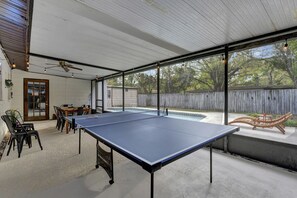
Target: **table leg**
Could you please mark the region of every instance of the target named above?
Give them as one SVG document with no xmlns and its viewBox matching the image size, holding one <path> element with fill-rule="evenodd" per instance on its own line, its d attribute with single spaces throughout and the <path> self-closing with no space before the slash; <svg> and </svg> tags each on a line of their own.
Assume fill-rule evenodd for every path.
<svg viewBox="0 0 297 198">
<path fill-rule="evenodd" d="M 81 128 L 79 128 L 79 155 L 81 152 Z"/>
<path fill-rule="evenodd" d="M 98 149 L 99 145 L 99 141 L 97 139 L 96 144 L 96 165 L 95 166 L 97 170 L 99 167 L 99 159 L 98 161 L 99 157 L 98 159 L 99 152 Z"/>
<path fill-rule="evenodd" d="M 210 144 L 210 183 L 212 183 L 212 144 Z"/>
<path fill-rule="evenodd" d="M 105 151 L 101 146 L 100 148 L 99 142 L 97 139 L 97 148 L 96 164 L 95 168 L 99 168 L 100 165 L 106 172 L 110 178 L 110 179 L 109 183 L 112 184 L 114 183 L 114 175 L 113 158 L 113 150 L 114 149 L 110 148 L 110 152 Z"/>
<path fill-rule="evenodd" d="M 153 198 L 154 196 L 154 174 L 152 171 L 151 176 L 151 193 L 150 191 L 151 196 L 149 197 Z"/>
<path fill-rule="evenodd" d="M 65 124 L 66 128 L 66 132 L 68 135 L 69 129 L 68 131 L 69 124 L 67 119 L 66 118 Z M 68 111 L 65 111 L 65 115 L 67 118 L 68 115 Z"/>
<path fill-rule="evenodd" d="M 113 158 L 113 151 L 111 148 L 111 160 L 110 158 L 111 162 L 110 161 L 111 165 L 111 180 L 108 182 L 111 184 L 115 183 L 114 182 L 114 173 Z"/>
</svg>

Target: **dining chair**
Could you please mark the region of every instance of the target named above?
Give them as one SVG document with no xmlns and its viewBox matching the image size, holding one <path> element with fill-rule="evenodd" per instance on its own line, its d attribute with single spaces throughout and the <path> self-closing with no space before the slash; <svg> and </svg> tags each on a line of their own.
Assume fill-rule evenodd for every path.
<svg viewBox="0 0 297 198">
<path fill-rule="evenodd" d="M 27 130 L 35 130 L 34 128 L 34 124 L 32 123 L 24 123 L 24 121 L 19 111 L 18 110 L 14 110 L 10 109 L 11 110 L 7 110 L 6 109 L 5 114 L 8 115 L 12 123 L 13 127 L 18 127 L 22 126 L 23 127 Z M 9 146 L 12 142 L 14 145 L 14 141 L 11 141 L 12 136 L 10 136 L 10 138 L 8 142 L 8 144 Z M 27 140 L 26 138 L 26 141 L 28 144 Z M 14 148 L 15 144 L 13 147 L 13 150 Z"/>
<path fill-rule="evenodd" d="M 56 125 L 56 127 L 59 131 L 61 124 L 61 119 L 59 114 L 60 114 L 59 110 L 57 109 L 60 107 L 56 106 L 53 106 L 55 112 L 56 118 L 56 122 L 57 120 Z"/>
<path fill-rule="evenodd" d="M 12 119 L 13 124 L 15 124 L 17 122 L 27 129 L 28 130 L 35 130 L 34 128 L 34 124 L 32 123 L 28 123 L 24 122 L 23 117 L 22 117 L 20 112 L 18 110 L 14 110 L 10 109 L 11 110 L 6 110 L 5 113 L 7 115 Z"/>
<path fill-rule="evenodd" d="M 14 127 L 13 121 L 15 121 L 14 118 L 7 115 L 2 115 L 1 118 L 6 124 L 7 127 L 10 133 L 10 141 L 9 148 L 7 152 L 7 156 L 9 155 L 12 145 L 15 145 L 15 140 L 17 144 L 18 156 L 18 158 L 20 158 L 23 147 L 24 141 L 29 139 L 30 137 L 30 141 L 28 141 L 29 148 L 31 148 L 32 144 L 31 140 L 31 136 L 35 136 L 38 141 L 41 150 L 43 150 L 40 139 L 38 131 L 34 130 L 27 130 L 17 121 L 16 125 Z"/>
<path fill-rule="evenodd" d="M 78 107 L 77 110 L 77 115 L 83 115 L 84 113 L 84 107 Z"/>
<path fill-rule="evenodd" d="M 57 110 L 59 118 L 59 122 L 60 122 L 58 130 L 60 130 L 62 132 L 65 126 L 66 120 L 63 110 L 59 107 L 58 106 Z"/>
</svg>

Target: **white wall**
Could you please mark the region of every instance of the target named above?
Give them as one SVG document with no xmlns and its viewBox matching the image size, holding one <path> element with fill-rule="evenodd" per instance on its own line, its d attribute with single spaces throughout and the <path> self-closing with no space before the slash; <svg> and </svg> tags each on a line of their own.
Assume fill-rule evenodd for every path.
<svg viewBox="0 0 297 198">
<path fill-rule="evenodd" d="M 72 104 L 75 106 L 90 105 L 91 81 L 87 80 L 83 80 L 72 78 L 67 78 L 41 74 L 32 73 L 19 70 L 13 70 L 12 73 L 13 87 L 12 91 L 13 91 L 12 107 L 19 110 L 23 114 L 23 86 L 24 78 L 45 79 L 49 80 L 49 109 L 50 111 L 49 116 L 51 120 L 54 111 L 53 106 L 59 106 L 63 104 Z"/>
<path fill-rule="evenodd" d="M 0 49 L 0 64 L 1 64 L 0 68 L 1 72 L 0 79 L 1 83 L 0 84 L 0 89 L 1 93 L 0 100 L 0 115 L 4 115 L 6 110 L 10 109 L 11 105 L 11 101 L 9 98 L 10 89 L 5 87 L 5 79 L 11 79 L 11 70 L 6 60 L 2 51 Z M 1 142 L 3 138 L 5 133 L 7 132 L 7 128 L 4 122 L 0 118 L 0 142 Z"/>
</svg>

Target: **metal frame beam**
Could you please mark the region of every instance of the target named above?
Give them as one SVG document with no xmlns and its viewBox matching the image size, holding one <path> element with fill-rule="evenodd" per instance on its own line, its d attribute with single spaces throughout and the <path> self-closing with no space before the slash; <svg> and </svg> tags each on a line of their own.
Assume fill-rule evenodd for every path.
<svg viewBox="0 0 297 198">
<path fill-rule="evenodd" d="M 110 71 L 119 72 L 122 70 L 112 69 L 114 68 L 109 68 L 101 66 L 89 64 L 75 61 L 71 60 L 69 60 L 61 58 L 53 57 L 45 55 L 37 54 L 33 53 L 29 53 L 30 56 L 34 56 L 40 58 L 48 59 L 57 61 L 61 61 L 61 60 L 71 63 L 85 66 L 90 67 L 96 68 L 99 69 L 107 70 Z"/>
</svg>

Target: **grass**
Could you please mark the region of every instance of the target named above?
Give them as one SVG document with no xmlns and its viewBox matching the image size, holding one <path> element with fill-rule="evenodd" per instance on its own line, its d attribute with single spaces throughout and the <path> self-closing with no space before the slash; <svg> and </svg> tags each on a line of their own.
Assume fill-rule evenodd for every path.
<svg viewBox="0 0 297 198">
<path fill-rule="evenodd" d="M 297 121 L 295 118 L 294 120 L 292 119 L 290 120 L 289 120 L 285 122 L 285 126 L 292 127 L 297 127 Z"/>
<path fill-rule="evenodd" d="M 257 117 L 261 114 L 255 113 L 248 113 L 247 115 L 251 117 Z"/>
</svg>

